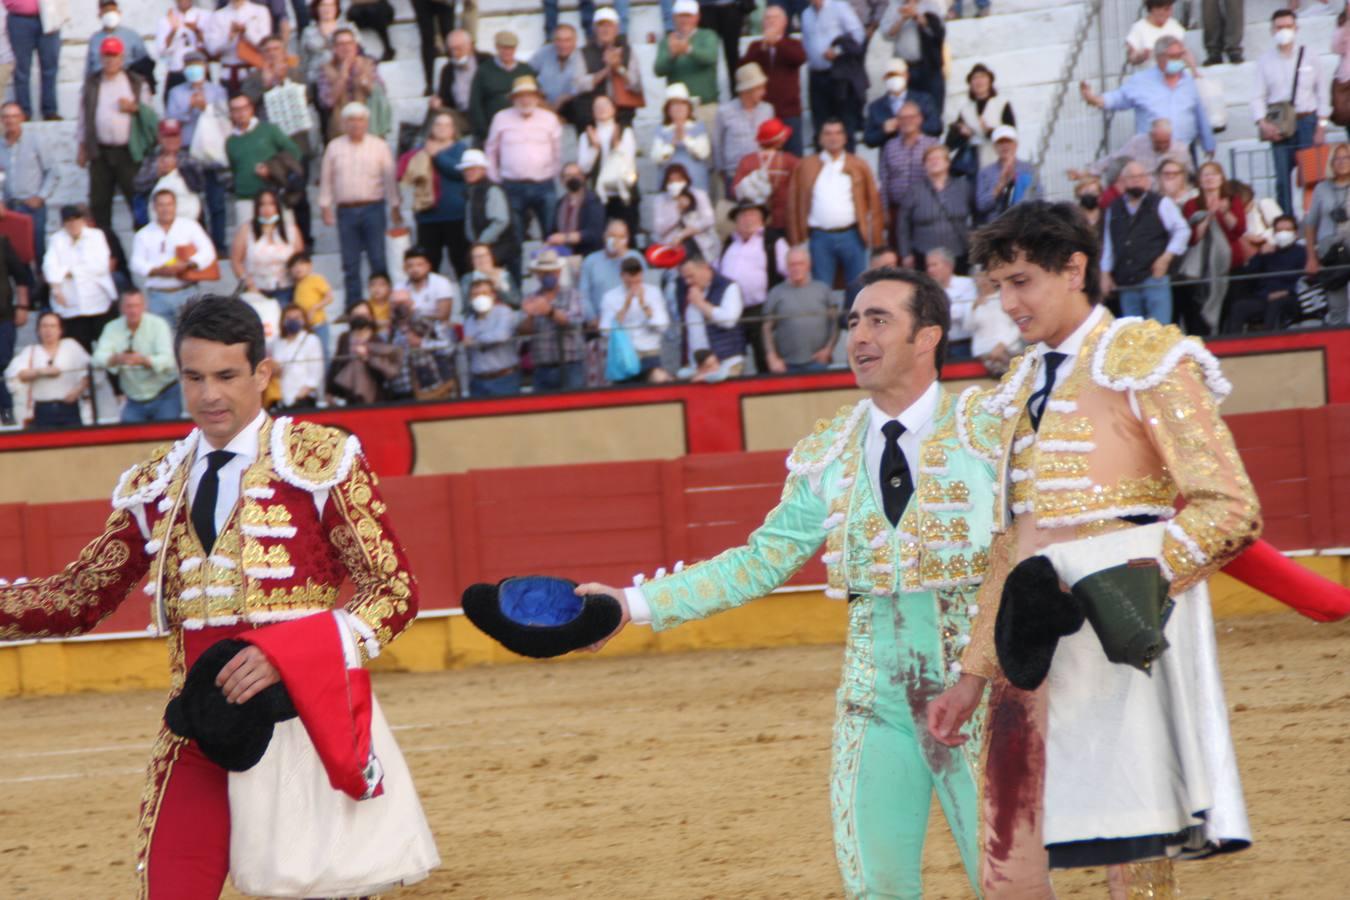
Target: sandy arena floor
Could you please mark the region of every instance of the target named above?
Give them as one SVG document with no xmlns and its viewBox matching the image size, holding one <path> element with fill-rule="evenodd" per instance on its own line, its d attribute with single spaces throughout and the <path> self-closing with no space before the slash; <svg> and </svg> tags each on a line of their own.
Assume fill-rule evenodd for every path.
<svg viewBox="0 0 1350 900">
<path fill-rule="evenodd" d="M 825 898 L 840 895 L 830 838 L 827 781 L 833 697 L 841 652 L 836 646 L 741 652 L 713 652 L 378 678 L 377 689 L 412 766 L 445 862 L 429 881 L 394 896 L 412 898 Z M 1232 718 L 1257 844 L 1237 856 L 1188 864 L 1181 869 L 1186 898 L 1314 899 L 1350 897 L 1344 865 L 1350 803 L 1350 657 L 1344 625 L 1318 627 L 1289 613 L 1220 624 L 1220 645 Z M 0 897 L 113 899 L 129 896 L 132 833 L 146 751 L 163 702 L 156 692 L 0 701 Z M 931 899 L 970 896 L 941 817 L 933 816 L 926 876 Z M 1104 898 L 1102 872 L 1089 870 L 1057 879 L 1063 898 Z"/>
</svg>

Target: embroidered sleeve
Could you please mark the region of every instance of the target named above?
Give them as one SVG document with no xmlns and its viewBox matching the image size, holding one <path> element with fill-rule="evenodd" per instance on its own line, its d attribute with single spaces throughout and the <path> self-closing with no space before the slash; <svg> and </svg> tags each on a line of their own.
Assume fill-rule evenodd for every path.
<svg viewBox="0 0 1350 900">
<path fill-rule="evenodd" d="M 1205 373 L 1196 361 L 1181 361 L 1170 376 L 1151 388 L 1135 393 L 1140 413 L 1151 439 L 1184 499 L 1184 508 L 1168 523 L 1163 548 L 1163 564 L 1173 583 L 1173 593 L 1179 593 L 1211 575 L 1257 539 L 1262 527 L 1259 503 L 1227 427 L 1220 416 Z"/>
<path fill-rule="evenodd" d="M 977 596 L 978 615 L 974 615 L 971 627 L 971 640 L 960 659 L 962 672 L 990 679 L 1000 670 L 994 643 L 995 625 L 1005 582 L 1009 573 L 1016 563 L 1016 529 L 1010 529 L 995 535 L 989 549 L 989 566 Z"/>
<path fill-rule="evenodd" d="M 145 550 L 143 537 L 133 516 L 126 509 L 115 509 L 106 524 L 104 532 L 82 550 L 78 558 L 57 575 L 35 580 L 0 586 L 0 640 L 63 636 L 87 632 L 119 606 L 145 574 L 152 560 Z"/>
<path fill-rule="evenodd" d="M 350 615 L 348 621 L 359 634 L 363 648 L 368 657 L 373 657 L 411 623 L 418 610 L 418 590 L 404 551 L 393 531 L 387 507 L 380 496 L 376 477 L 362 455 L 357 454 L 344 480 L 332 488 L 324 515 L 325 530 L 357 591 L 345 608 Z"/>
<path fill-rule="evenodd" d="M 963 391 L 958 399 L 955 420 L 957 433 L 962 447 L 969 453 L 989 466 L 996 465 L 1000 457 L 1002 434 L 1002 417 L 989 412 L 986 406 L 993 391 L 989 389 L 972 386 Z"/>
<path fill-rule="evenodd" d="M 641 585 L 651 609 L 653 627 L 659 631 L 735 607 L 768 594 L 785 583 L 819 548 L 826 536 L 827 504 L 811 487 L 806 476 L 795 475 L 788 477 L 780 502 L 752 534 L 745 545 L 725 551 L 714 558 Z"/>
</svg>

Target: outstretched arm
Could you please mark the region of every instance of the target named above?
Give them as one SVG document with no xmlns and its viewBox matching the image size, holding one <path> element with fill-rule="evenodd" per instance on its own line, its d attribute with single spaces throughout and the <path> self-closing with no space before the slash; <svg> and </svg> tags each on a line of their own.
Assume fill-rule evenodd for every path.
<svg viewBox="0 0 1350 900">
<path fill-rule="evenodd" d="M 77 559 L 56 575 L 27 582 L 0 587 L 0 640 L 63 636 L 87 632 L 119 606 L 148 570 L 151 558 L 145 551 L 145 540 L 133 516 L 125 510 L 115 510 L 108 520 L 103 533 L 83 549 Z"/>
<path fill-rule="evenodd" d="M 663 630 L 691 620 L 704 618 L 766 595 L 784 584 L 818 549 L 826 537 L 824 521 L 828 513 L 826 502 L 812 487 L 808 478 L 791 474 L 785 485 L 781 500 L 743 546 L 724 551 L 715 558 L 625 591 L 596 584 L 581 585 L 578 594 L 608 593 L 624 600 L 624 617 L 615 635 L 629 619 Z M 614 634 L 591 649 L 599 649 Z"/>
</svg>

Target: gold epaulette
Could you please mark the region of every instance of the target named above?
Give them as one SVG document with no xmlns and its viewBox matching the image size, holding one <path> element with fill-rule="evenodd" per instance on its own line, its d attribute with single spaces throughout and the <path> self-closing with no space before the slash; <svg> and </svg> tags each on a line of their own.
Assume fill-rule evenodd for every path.
<svg viewBox="0 0 1350 900">
<path fill-rule="evenodd" d="M 1154 388 L 1170 375 L 1184 359 L 1189 358 L 1199 367 L 1208 387 L 1219 401 L 1231 392 L 1232 386 L 1223 376 L 1219 362 L 1198 338 L 1185 336 L 1175 325 L 1164 325 L 1155 320 L 1127 316 L 1113 322 L 1099 340 L 1092 355 L 1091 372 L 1094 383 L 1115 391 L 1144 391 Z"/>
<path fill-rule="evenodd" d="M 271 438 L 271 453 L 275 470 L 282 479 L 295 486 L 310 492 L 330 489 L 345 479 L 360 448 L 359 440 L 342 429 L 284 417 L 273 422 Z"/>
<path fill-rule="evenodd" d="M 841 407 L 833 418 L 818 420 L 809 435 L 799 441 L 788 457 L 787 468 L 794 474 L 817 474 L 841 455 L 848 439 L 861 417 L 867 414 L 871 405 L 869 401 L 864 400 L 857 403 Z"/>
</svg>

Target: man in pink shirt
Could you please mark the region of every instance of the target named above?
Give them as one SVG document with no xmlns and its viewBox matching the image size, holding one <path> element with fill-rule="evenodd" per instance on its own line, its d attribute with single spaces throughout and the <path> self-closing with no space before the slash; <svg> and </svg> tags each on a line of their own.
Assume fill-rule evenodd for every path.
<svg viewBox="0 0 1350 900">
<path fill-rule="evenodd" d="M 541 93 L 534 77 L 523 76 L 516 79 L 511 92 L 512 106 L 502 110 L 493 117 L 486 144 L 489 177 L 501 183 L 507 194 L 513 213 L 518 242 L 526 240 L 529 213 L 533 213 L 538 219 L 541 236 L 547 236 L 551 227 L 556 190 L 555 182 L 561 172 L 561 122 L 555 113 L 541 107 Z"/>
</svg>

